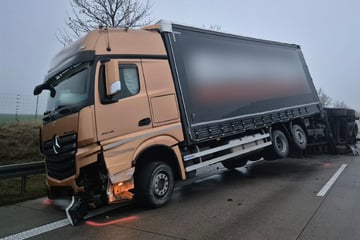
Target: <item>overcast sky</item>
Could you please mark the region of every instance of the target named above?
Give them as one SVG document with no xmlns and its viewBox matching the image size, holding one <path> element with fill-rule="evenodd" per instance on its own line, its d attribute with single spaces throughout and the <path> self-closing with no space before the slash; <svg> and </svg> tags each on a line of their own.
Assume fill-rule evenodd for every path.
<svg viewBox="0 0 360 240">
<path fill-rule="evenodd" d="M 316 1 L 310 0 L 295 1 L 287 0 L 236 0 L 222 1 L 200 0 L 183 0 L 179 1 L 165 0 L 152 0 L 152 12 L 151 16 L 154 22 L 160 19 L 165 19 L 200 27 L 204 26 L 217 25 L 221 27 L 221 31 L 252 37 L 297 44 L 301 46 L 316 88 L 322 88 L 334 99 L 342 101 L 360 111 L 360 1 L 354 0 L 320 0 Z M 64 19 L 72 11 L 68 0 L 51 1 L 47 0 L 16 1 L 12 0 L 2 0 L 0 10 L 0 94 L 31 94 L 34 86 L 42 82 L 53 56 L 63 48 L 56 38 L 56 33 L 65 26 Z"/>
</svg>

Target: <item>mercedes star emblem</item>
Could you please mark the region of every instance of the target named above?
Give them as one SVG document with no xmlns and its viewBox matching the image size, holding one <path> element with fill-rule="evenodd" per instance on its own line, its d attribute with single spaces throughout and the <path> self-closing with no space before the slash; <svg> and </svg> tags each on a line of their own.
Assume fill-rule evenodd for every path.
<svg viewBox="0 0 360 240">
<path fill-rule="evenodd" d="M 55 154 L 59 154 L 60 150 L 61 152 L 60 137 L 57 135 L 55 135 L 53 139 L 53 150 Z"/>
</svg>

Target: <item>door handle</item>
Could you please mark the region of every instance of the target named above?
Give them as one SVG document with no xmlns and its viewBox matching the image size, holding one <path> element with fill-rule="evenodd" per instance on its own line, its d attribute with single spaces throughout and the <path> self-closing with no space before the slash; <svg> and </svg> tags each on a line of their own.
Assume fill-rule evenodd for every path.
<svg viewBox="0 0 360 240">
<path fill-rule="evenodd" d="M 151 123 L 151 119 L 148 117 L 149 118 L 145 118 L 139 121 L 138 126 L 145 126 L 150 124 Z"/>
</svg>

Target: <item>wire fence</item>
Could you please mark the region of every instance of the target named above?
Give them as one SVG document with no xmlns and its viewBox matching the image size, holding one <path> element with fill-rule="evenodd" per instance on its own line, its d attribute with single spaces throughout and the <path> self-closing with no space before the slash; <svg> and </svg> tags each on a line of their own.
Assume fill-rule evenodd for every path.
<svg viewBox="0 0 360 240">
<path fill-rule="evenodd" d="M 33 96 L 32 94 L 2 93 L 0 91 L 0 121 L 9 121 L 13 120 L 17 121 L 21 120 L 25 118 L 28 120 L 33 119 L 38 120 L 36 119 L 41 119 L 46 107 L 46 95 Z"/>
</svg>

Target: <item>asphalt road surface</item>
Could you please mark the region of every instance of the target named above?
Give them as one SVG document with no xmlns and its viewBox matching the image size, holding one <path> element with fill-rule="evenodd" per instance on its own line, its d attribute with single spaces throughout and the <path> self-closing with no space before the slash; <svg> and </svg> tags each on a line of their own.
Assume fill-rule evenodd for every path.
<svg viewBox="0 0 360 240">
<path fill-rule="evenodd" d="M 68 225 L 65 214 L 46 204 L 46 199 L 38 199 L 0 208 L 0 238 L 15 239 L 31 237 L 31 239 L 192 239 L 347 239 L 360 239 L 360 156 L 325 155 L 298 159 L 286 159 L 269 162 L 262 161 L 249 164 L 245 167 L 234 170 L 226 170 L 218 165 L 202 170 L 196 178 L 177 185 L 171 202 L 163 208 L 149 210 L 141 209 L 130 203 L 114 210 L 91 218 L 75 227 Z"/>
</svg>

